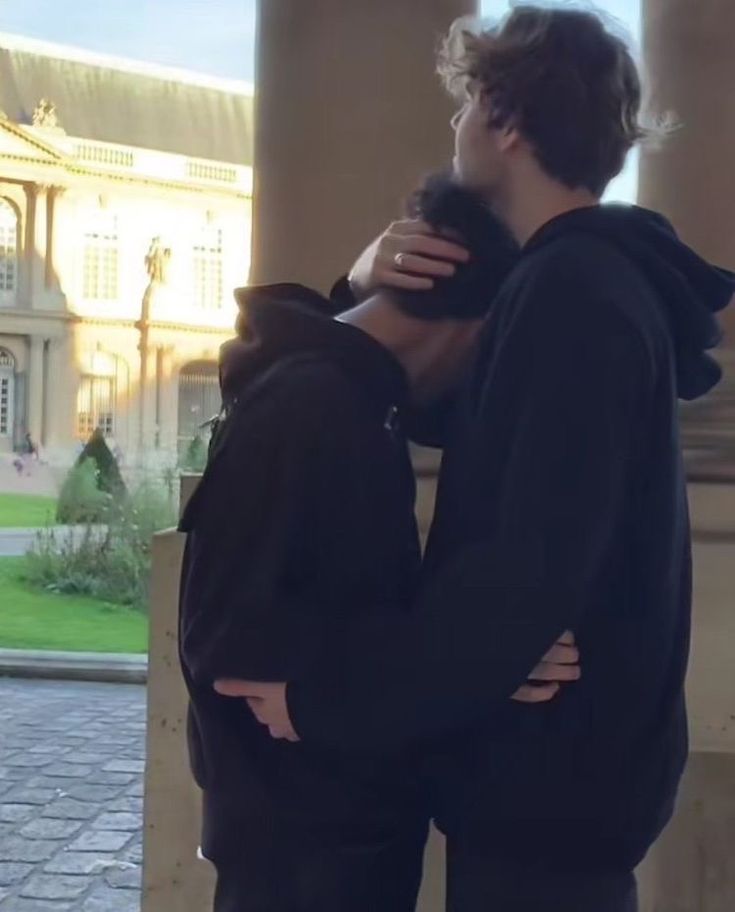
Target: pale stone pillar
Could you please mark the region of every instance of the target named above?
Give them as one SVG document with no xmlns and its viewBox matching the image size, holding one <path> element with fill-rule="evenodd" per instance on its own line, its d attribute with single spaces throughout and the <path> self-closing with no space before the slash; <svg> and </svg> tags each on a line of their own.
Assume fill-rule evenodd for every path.
<svg viewBox="0 0 735 912">
<path fill-rule="evenodd" d="M 435 48 L 455 17 L 476 11 L 475 0 L 322 0 L 261 0 L 259 7 L 259 63 L 257 79 L 253 260 L 251 282 L 298 280 L 325 290 L 373 236 L 402 211 L 405 196 L 428 170 L 449 163 L 452 141 L 449 119 L 453 110 L 435 75 Z"/>
<path fill-rule="evenodd" d="M 643 912 L 722 912 L 735 908 L 735 660 L 735 614 L 732 609 L 735 586 L 735 487 L 723 485 L 690 485 L 695 534 L 695 588 L 693 653 L 688 685 L 690 706 L 692 754 L 676 817 L 645 864 L 642 873 Z M 728 0 L 643 0 L 645 58 L 652 111 L 673 113 L 682 126 L 656 150 L 644 151 L 641 163 L 640 202 L 669 216 L 685 240 L 718 264 L 735 269 L 735 170 L 732 166 L 732 150 L 735 145 L 735 109 L 730 88 L 735 81 L 735 57 L 732 52 L 732 36 L 735 32 L 735 6 Z M 732 475 L 735 467 L 735 307 L 722 314 L 727 343 L 720 357 L 727 375 L 715 394 L 685 413 L 685 442 L 714 455 L 713 461 L 696 466 L 698 473 Z"/>
<path fill-rule="evenodd" d="M 258 78 L 252 282 L 299 281 L 327 291 L 333 280 L 346 270 L 358 251 L 390 221 L 402 213 L 405 196 L 428 171 L 449 163 L 453 138 L 448 124 L 453 109 L 434 74 L 437 43 L 456 17 L 477 11 L 475 0 L 371 0 L 318 0 L 305 6 L 300 0 L 260 0 L 260 57 Z M 439 912 L 444 904 L 443 840 L 434 832 L 426 855 L 426 871 L 418 912 Z M 422 534 L 426 534 L 433 509 L 436 461 L 426 456 L 421 460 L 417 508 Z"/>
<path fill-rule="evenodd" d="M 49 457 L 54 461 L 70 462 L 73 456 L 73 443 L 76 437 L 78 376 L 76 363 L 75 340 L 69 325 L 65 324 L 62 329 L 63 335 L 51 339 L 47 357 L 47 368 L 50 381 L 53 385 L 53 391 L 49 397 L 53 403 L 46 416 L 46 446 Z"/>
<path fill-rule="evenodd" d="M 44 185 L 36 185 L 34 231 L 33 286 L 34 307 L 42 307 L 45 303 L 47 284 L 46 270 L 47 264 L 49 233 L 48 217 L 49 205 L 48 187 Z"/>
<path fill-rule="evenodd" d="M 735 487 L 724 485 L 690 485 L 690 496 L 695 536 L 694 555 L 695 563 L 694 624 L 691 665 L 688 680 L 691 744 L 691 757 L 680 794 L 677 814 L 641 869 L 641 912 L 730 912 L 735 906 L 735 674 L 735 613 L 732 606 L 735 587 Z"/>
<path fill-rule="evenodd" d="M 24 184 L 25 200 L 25 217 L 23 227 L 23 256 L 19 263 L 19 270 L 21 282 L 21 299 L 25 301 L 25 306 L 29 308 L 35 307 L 35 281 L 36 233 L 37 184 Z"/>
<path fill-rule="evenodd" d="M 34 335 L 30 339 L 30 351 L 28 377 L 28 429 L 34 442 L 40 443 L 44 434 L 45 363 L 44 350 L 44 338 Z"/>
<path fill-rule="evenodd" d="M 188 698 L 180 671 L 177 646 L 178 600 L 179 579 L 184 536 L 170 530 L 154 538 L 149 647 L 147 754 L 145 779 L 144 830 L 144 859 L 142 912 L 206 912 L 212 905 L 214 875 L 210 864 L 197 857 L 201 826 L 200 793 L 193 781 L 189 766 L 186 742 L 186 710 Z"/>
<path fill-rule="evenodd" d="M 57 229 L 59 200 L 63 196 L 64 188 L 57 186 L 51 186 L 48 191 L 47 198 L 47 220 L 46 253 L 44 282 L 46 289 L 54 291 L 58 297 L 60 283 L 56 270 L 58 262 L 58 239 L 59 233 Z"/>
<path fill-rule="evenodd" d="M 735 83 L 735 56 L 732 51 L 732 40 L 735 33 L 735 5 L 729 0 L 643 0 L 644 28 L 644 56 L 651 107 L 656 114 L 672 112 L 682 127 L 665 140 L 659 149 L 644 150 L 641 161 L 640 199 L 643 204 L 662 211 L 671 218 L 684 238 L 698 250 L 721 265 L 735 269 L 735 170 L 732 166 L 732 151 L 735 146 L 735 106 L 732 102 L 732 87 Z M 728 315 L 730 330 L 735 332 L 735 311 Z"/>
<path fill-rule="evenodd" d="M 728 0 L 643 0 L 644 30 L 644 56 L 652 112 L 659 114 L 671 112 L 682 126 L 659 146 L 644 151 L 641 158 L 640 203 L 667 215 L 687 242 L 718 265 L 735 269 L 735 171 L 732 161 L 735 144 L 735 111 L 732 88 L 735 83 L 735 55 L 731 49 L 735 29 L 735 4 Z M 721 316 L 726 333 L 725 345 L 719 356 L 725 370 L 725 380 L 707 400 L 686 409 L 684 422 L 686 448 L 698 455 L 696 464 L 699 474 L 735 475 L 735 306 L 731 305 Z"/>
</svg>

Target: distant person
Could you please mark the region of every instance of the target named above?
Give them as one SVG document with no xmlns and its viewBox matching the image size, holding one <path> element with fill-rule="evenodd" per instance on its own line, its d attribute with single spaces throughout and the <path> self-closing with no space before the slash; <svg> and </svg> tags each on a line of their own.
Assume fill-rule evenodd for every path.
<svg viewBox="0 0 735 912">
<path fill-rule="evenodd" d="M 21 450 L 22 473 L 28 476 L 32 475 L 32 463 L 39 460 L 39 453 L 37 445 L 33 440 L 29 431 L 25 435 L 23 444 Z"/>
</svg>

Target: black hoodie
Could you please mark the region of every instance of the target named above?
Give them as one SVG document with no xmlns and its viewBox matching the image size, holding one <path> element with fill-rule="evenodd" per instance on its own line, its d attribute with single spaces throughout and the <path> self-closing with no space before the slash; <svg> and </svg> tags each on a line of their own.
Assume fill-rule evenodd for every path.
<svg viewBox="0 0 735 912">
<path fill-rule="evenodd" d="M 240 291 L 240 336 L 223 346 L 220 371 L 225 412 L 213 439 L 207 469 L 182 518 L 180 529 L 188 533 L 182 572 L 180 606 L 180 657 L 190 697 L 189 744 L 194 775 L 205 792 L 204 851 L 213 860 L 258 843 L 278 817 L 342 833 L 413 810 L 410 760 L 403 751 L 356 759 L 347 752 L 274 741 L 241 701 L 220 697 L 212 688 L 218 677 L 273 681 L 297 678 L 319 661 L 323 632 L 368 615 L 387 617 L 406 610 L 417 584 L 421 556 L 413 508 L 415 489 L 406 442 L 394 417 L 406 394 L 406 378 L 399 363 L 366 333 L 317 313 L 330 302 L 301 286 L 281 285 Z"/>
<path fill-rule="evenodd" d="M 530 858 L 563 869 L 630 869 L 639 861 L 669 816 L 687 750 L 684 680 L 688 654 L 691 598 L 690 542 L 685 479 L 680 452 L 677 399 L 702 395 L 716 383 L 720 372 L 707 353 L 720 339 L 714 313 L 727 304 L 735 287 L 731 275 L 708 265 L 681 242 L 663 218 L 635 207 L 599 207 L 567 213 L 546 225 L 525 246 L 521 260 L 495 300 L 445 446 L 435 517 L 425 560 L 423 586 L 414 612 L 389 629 L 378 622 L 343 636 L 317 671 L 289 685 L 288 698 L 296 729 L 305 739 L 356 747 L 394 744 L 412 738 L 434 739 L 435 810 L 443 827 L 484 839 L 496 857 Z M 508 703 L 508 699 L 549 645 L 566 629 L 574 629 L 581 649 L 584 676 L 550 704 L 539 707 Z"/>
</svg>

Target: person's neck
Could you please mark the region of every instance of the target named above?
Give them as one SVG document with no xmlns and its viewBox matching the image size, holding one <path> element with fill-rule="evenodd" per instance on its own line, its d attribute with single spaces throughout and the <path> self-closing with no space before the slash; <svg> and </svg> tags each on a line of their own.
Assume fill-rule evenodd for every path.
<svg viewBox="0 0 735 912">
<path fill-rule="evenodd" d="M 556 217 L 575 210 L 599 205 L 599 198 L 586 189 L 570 189 L 542 174 L 517 174 L 500 195 L 492 203 L 494 211 L 506 225 L 521 246 L 525 245 L 539 229 Z"/>
<path fill-rule="evenodd" d="M 339 315 L 336 319 L 362 330 L 392 354 L 402 366 L 406 374 L 411 388 L 420 400 L 434 395 L 437 378 L 443 375 L 448 359 L 457 344 L 462 344 L 472 330 L 470 322 L 451 320 L 440 320 L 424 321 L 403 313 L 391 300 L 389 295 L 376 294 L 350 310 Z"/>
</svg>

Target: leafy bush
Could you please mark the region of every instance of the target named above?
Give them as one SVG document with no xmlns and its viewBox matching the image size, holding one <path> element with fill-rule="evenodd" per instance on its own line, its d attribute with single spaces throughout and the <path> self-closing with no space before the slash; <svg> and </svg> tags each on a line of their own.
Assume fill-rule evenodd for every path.
<svg viewBox="0 0 735 912">
<path fill-rule="evenodd" d="M 112 501 L 111 495 L 98 487 L 98 473 L 95 462 L 91 459 L 86 459 L 74 466 L 66 477 L 61 489 L 57 506 L 57 521 L 66 524 L 83 524 L 100 522 L 104 519 Z"/>
<path fill-rule="evenodd" d="M 116 501 L 107 495 L 107 507 L 101 517 L 104 524 L 95 526 L 89 525 L 81 535 L 48 528 L 39 534 L 34 548 L 26 557 L 24 578 L 32 584 L 54 592 L 85 594 L 111 602 L 146 609 L 151 562 L 151 541 L 154 533 L 175 524 L 175 509 L 167 491 L 162 486 L 145 482 L 129 497 Z"/>
<path fill-rule="evenodd" d="M 77 461 L 77 465 L 81 465 L 86 460 L 92 459 L 96 465 L 97 475 L 97 485 L 99 489 L 115 497 L 123 497 L 126 491 L 117 461 L 107 444 L 102 430 L 98 428 L 94 432 L 84 448 Z"/>
<path fill-rule="evenodd" d="M 128 495 L 115 457 L 110 450 L 102 432 L 99 428 L 92 436 L 64 481 L 57 508 L 57 521 L 64 524 L 75 524 L 105 522 L 107 509 L 114 500 L 122 500 Z"/>
<path fill-rule="evenodd" d="M 180 464 L 181 469 L 185 471 L 196 472 L 203 472 L 207 461 L 207 447 L 204 441 L 200 436 L 196 436 L 190 441 L 186 450 L 181 459 Z"/>
</svg>

